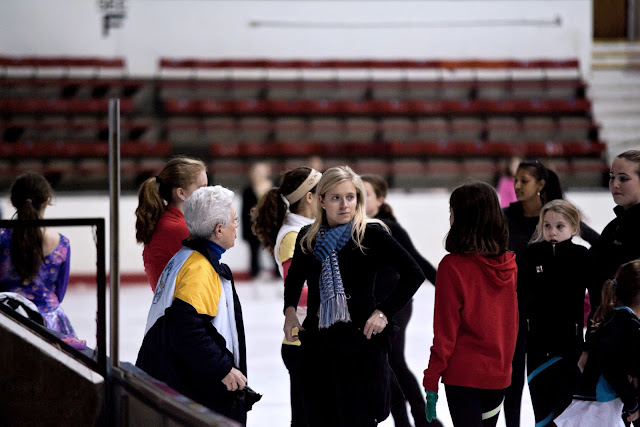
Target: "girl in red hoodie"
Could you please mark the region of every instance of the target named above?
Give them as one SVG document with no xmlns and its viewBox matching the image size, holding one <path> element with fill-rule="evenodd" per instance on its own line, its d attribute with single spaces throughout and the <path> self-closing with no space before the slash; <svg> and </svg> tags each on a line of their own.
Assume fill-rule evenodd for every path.
<svg viewBox="0 0 640 427">
<path fill-rule="evenodd" d="M 427 417 L 429 421 L 436 416 L 435 405 L 437 400 L 438 382 L 442 378 L 452 419 L 454 426 L 496 426 L 505 389 L 511 383 L 511 367 L 518 327 L 518 312 L 516 290 L 517 269 L 514 254 L 507 251 L 508 241 L 507 223 L 494 188 L 485 183 L 475 182 L 457 187 L 450 196 L 450 230 L 446 238 L 445 247 L 448 253 L 439 264 L 435 287 L 434 336 L 428 368 L 424 372 L 423 384 L 427 394 Z"/>
</svg>

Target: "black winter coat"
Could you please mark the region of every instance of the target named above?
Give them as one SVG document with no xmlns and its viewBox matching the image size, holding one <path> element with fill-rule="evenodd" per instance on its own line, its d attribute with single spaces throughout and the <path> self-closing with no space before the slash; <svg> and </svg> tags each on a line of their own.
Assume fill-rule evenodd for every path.
<svg viewBox="0 0 640 427">
<path fill-rule="evenodd" d="M 338 260 L 345 292 L 348 297 L 348 307 L 353 324 L 358 328 L 363 328 L 370 315 L 378 308 L 390 319 L 409 302 L 425 278 L 420 268 L 414 259 L 391 235 L 378 224 L 368 224 L 362 244 L 363 251 L 351 239 L 338 253 Z M 319 290 L 321 263 L 314 256 L 312 252 L 303 252 L 300 242 L 311 226 L 302 227 L 298 236 L 292 262 L 285 283 L 284 308 L 291 306 L 296 307 L 305 279 L 308 286 L 308 298 L 307 302 L 308 312 L 304 327 L 317 328 L 320 302 Z M 376 278 L 380 266 L 386 264 L 391 265 L 400 275 L 397 285 L 387 298 L 378 301 L 374 293 Z"/>
<path fill-rule="evenodd" d="M 372 425 L 387 418 L 390 408 L 390 383 L 391 375 L 387 357 L 394 335 L 392 317 L 407 304 L 424 280 L 424 275 L 415 260 L 391 235 L 378 224 L 368 224 L 362 243 L 363 249 L 358 248 L 352 239 L 338 252 L 338 262 L 351 319 L 349 323 L 337 323 L 325 329 L 318 329 L 319 291 L 321 264 L 310 251 L 303 252 L 300 242 L 310 227 L 303 227 L 298 236 L 292 262 L 285 282 L 284 307 L 296 307 L 304 282 L 308 284 L 307 316 L 303 324 L 305 330 L 300 332 L 303 369 L 305 377 L 305 398 L 309 405 L 309 425 L 314 426 L 337 426 Z M 383 298 L 377 298 L 375 291 L 376 277 L 382 265 L 391 265 L 399 274 L 396 286 Z M 387 316 L 389 323 L 382 332 L 367 339 L 363 332 L 366 321 L 377 308 Z"/>
<path fill-rule="evenodd" d="M 544 241 L 530 244 L 523 253 L 518 269 L 518 284 L 522 305 L 519 310 L 527 323 L 527 351 L 543 352 L 555 355 L 575 357 L 583 347 L 584 307 L 584 297 L 590 278 L 588 250 L 583 246 L 573 243 L 570 239 L 556 244 Z"/>
<path fill-rule="evenodd" d="M 640 258 L 640 203 L 626 210 L 619 206 L 614 207 L 615 217 L 604 229 L 597 243 L 591 249 L 590 253 L 596 268 L 593 287 L 598 290 L 590 293 L 592 310 L 593 314 L 601 302 L 601 290 L 606 280 L 614 278 L 618 268 L 623 264 L 632 260 Z"/>
</svg>

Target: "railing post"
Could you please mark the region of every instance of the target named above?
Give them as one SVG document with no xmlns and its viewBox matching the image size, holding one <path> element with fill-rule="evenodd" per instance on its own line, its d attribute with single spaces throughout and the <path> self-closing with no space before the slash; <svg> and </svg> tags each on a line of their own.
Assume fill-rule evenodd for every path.
<svg viewBox="0 0 640 427">
<path fill-rule="evenodd" d="M 109 99 L 109 178 L 110 200 L 110 264 L 109 268 L 110 298 L 110 351 L 111 367 L 119 367 L 119 285 L 120 281 L 119 268 L 119 209 L 120 187 L 120 99 Z"/>
</svg>

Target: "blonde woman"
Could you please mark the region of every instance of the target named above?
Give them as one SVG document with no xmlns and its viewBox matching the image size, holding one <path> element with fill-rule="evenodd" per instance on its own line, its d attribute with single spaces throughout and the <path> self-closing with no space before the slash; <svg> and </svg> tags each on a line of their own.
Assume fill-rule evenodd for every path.
<svg viewBox="0 0 640 427">
<path fill-rule="evenodd" d="M 323 175 L 317 186 L 318 204 L 315 222 L 300 231 L 289 271 L 285 281 L 285 319 L 284 330 L 287 341 L 301 340 L 303 368 L 303 389 L 308 408 L 308 425 L 313 426 L 374 426 L 389 415 L 390 401 L 388 353 L 393 337 L 393 317 L 407 304 L 424 280 L 424 275 L 415 261 L 403 247 L 393 239 L 388 230 L 379 220 L 367 219 L 365 205 L 366 193 L 361 178 L 346 165 L 329 169 Z M 398 283 L 384 300 L 376 299 L 374 291 L 375 280 L 379 265 L 388 264 L 395 268 L 399 276 Z M 305 280 L 308 286 L 307 316 L 301 326 L 296 315 L 296 308 Z"/>
</svg>

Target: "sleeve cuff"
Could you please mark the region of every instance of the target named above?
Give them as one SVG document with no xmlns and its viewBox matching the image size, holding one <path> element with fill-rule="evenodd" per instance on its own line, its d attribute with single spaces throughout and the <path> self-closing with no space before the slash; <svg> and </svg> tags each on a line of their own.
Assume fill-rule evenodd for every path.
<svg viewBox="0 0 640 427">
<path fill-rule="evenodd" d="M 435 378 L 430 375 L 427 368 L 424 371 L 423 383 L 423 387 L 425 390 L 437 392 L 438 390 L 438 386 L 439 378 Z"/>
<path fill-rule="evenodd" d="M 625 406 L 624 412 L 628 413 L 626 414 L 630 414 L 634 413 L 640 409 L 640 405 L 637 401 L 634 406 L 635 407 L 627 409 Z"/>
</svg>

